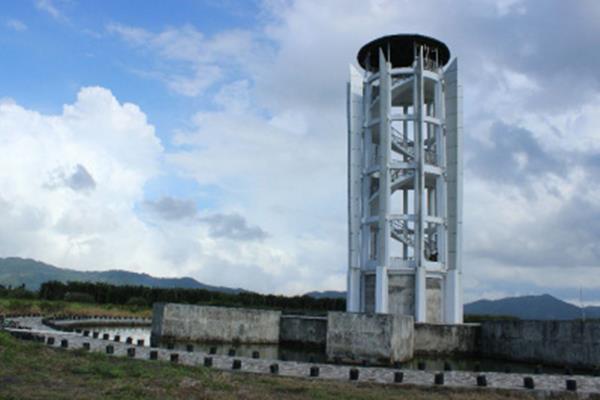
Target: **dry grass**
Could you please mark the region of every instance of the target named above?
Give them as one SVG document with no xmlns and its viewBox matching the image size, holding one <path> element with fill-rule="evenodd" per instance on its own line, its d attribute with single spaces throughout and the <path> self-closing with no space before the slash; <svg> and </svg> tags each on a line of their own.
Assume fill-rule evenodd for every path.
<svg viewBox="0 0 600 400">
<path fill-rule="evenodd" d="M 17 341 L 4 332 L 0 332 L 0 399 L 224 399 L 378 399 L 420 400 L 424 399 L 483 400 L 535 399 L 532 393 L 489 390 L 461 390 L 442 388 L 424 388 L 411 386 L 385 385 L 315 380 L 217 371 L 201 367 L 191 367 L 161 362 L 144 361 L 110 357 L 102 354 L 92 354 L 79 351 L 64 351 L 48 348 L 41 344 Z M 575 398 L 566 394 L 555 399 Z"/>
</svg>

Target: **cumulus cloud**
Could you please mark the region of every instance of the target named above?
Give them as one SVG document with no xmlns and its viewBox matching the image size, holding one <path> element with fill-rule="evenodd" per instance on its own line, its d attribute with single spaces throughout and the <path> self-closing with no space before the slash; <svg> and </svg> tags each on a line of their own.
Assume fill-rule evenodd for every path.
<svg viewBox="0 0 600 400">
<path fill-rule="evenodd" d="M 257 226 L 250 226 L 244 218 L 237 214 L 219 214 L 221 213 L 199 218 L 200 221 L 208 225 L 210 235 L 216 238 L 226 238 L 238 240 L 261 240 L 267 237 L 267 233 Z"/>
<path fill-rule="evenodd" d="M 150 211 L 167 220 L 179 220 L 192 218 L 196 216 L 197 212 L 197 207 L 193 200 L 189 199 L 179 199 L 168 196 L 166 196 L 154 201 L 146 201 L 144 204 Z"/>
<path fill-rule="evenodd" d="M 96 183 L 92 176 L 82 164 L 78 164 L 70 171 L 66 171 L 63 169 L 56 170 L 52 175 L 49 182 L 47 182 L 44 186 L 50 189 L 56 189 L 60 187 L 68 187 L 75 191 L 81 191 L 86 192 L 95 189 Z"/>
</svg>

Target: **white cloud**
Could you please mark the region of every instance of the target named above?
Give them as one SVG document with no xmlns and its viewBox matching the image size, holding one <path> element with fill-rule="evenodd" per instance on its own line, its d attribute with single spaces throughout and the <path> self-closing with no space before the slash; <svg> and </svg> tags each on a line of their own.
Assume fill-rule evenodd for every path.
<svg viewBox="0 0 600 400">
<path fill-rule="evenodd" d="M 65 20 L 66 18 L 62 12 L 56 7 L 52 0 L 36 0 L 35 2 L 36 8 L 46 13 L 56 20 Z"/>
<path fill-rule="evenodd" d="M 18 32 L 26 31 L 28 29 L 27 25 L 23 22 L 17 19 L 9 19 L 5 22 L 5 26 L 9 28 Z"/>
</svg>

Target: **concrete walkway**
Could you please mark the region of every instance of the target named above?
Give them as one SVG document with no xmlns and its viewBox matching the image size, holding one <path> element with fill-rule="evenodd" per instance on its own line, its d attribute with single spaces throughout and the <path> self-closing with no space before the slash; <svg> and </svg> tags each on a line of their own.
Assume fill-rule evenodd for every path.
<svg viewBox="0 0 600 400">
<path fill-rule="evenodd" d="M 131 345 L 120 342 L 91 338 L 75 333 L 54 330 L 43 325 L 40 317 L 12 318 L 12 320 L 28 330 L 6 329 L 15 332 L 29 332 L 44 336 L 47 344 L 50 337 L 54 339 L 53 347 L 60 347 L 63 339 L 68 340 L 68 349 L 81 349 L 84 343 L 89 343 L 90 351 L 106 353 L 106 346 L 111 345 L 114 349 L 114 356 L 128 357 L 127 350 L 135 347 L 135 358 L 149 360 L 151 351 L 157 351 L 158 360 L 171 360 L 172 354 L 178 354 L 178 363 L 186 365 L 203 365 L 206 357 L 212 357 L 212 367 L 217 369 L 231 371 L 235 360 L 241 361 L 241 368 L 235 371 L 269 374 L 271 365 L 278 364 L 278 375 L 293 377 L 309 377 L 311 367 L 319 367 L 319 376 L 311 379 L 324 379 L 349 380 L 352 368 L 358 371 L 358 381 L 390 384 L 406 384 L 431 386 L 435 384 L 435 375 L 441 371 L 425 371 L 376 367 L 356 367 L 328 364 L 318 364 L 239 357 L 230 357 L 222 355 L 211 355 L 199 351 L 189 352 Z M 566 390 L 566 380 L 576 380 L 578 398 L 587 398 L 591 393 L 600 394 L 600 377 L 556 375 L 527 375 L 512 373 L 453 371 L 447 371 L 443 373 L 444 386 L 466 388 L 477 388 L 477 376 L 485 375 L 488 388 L 535 391 L 541 397 Z M 524 384 L 524 377 L 532 377 L 535 389 L 525 389 Z M 397 372 L 403 372 L 402 383 L 395 382 Z M 106 320 L 98 320 L 99 324 Z"/>
</svg>

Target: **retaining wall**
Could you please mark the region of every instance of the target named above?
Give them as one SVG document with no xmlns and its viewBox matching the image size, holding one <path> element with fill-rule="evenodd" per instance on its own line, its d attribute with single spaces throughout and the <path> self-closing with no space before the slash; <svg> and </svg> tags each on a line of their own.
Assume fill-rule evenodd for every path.
<svg viewBox="0 0 600 400">
<path fill-rule="evenodd" d="M 156 303 L 153 308 L 152 341 L 164 341 L 169 339 L 215 342 L 267 343 L 279 343 L 280 325 L 281 312 L 277 311 L 189 305 L 166 303 Z"/>
<path fill-rule="evenodd" d="M 600 321 L 486 321 L 481 324 L 481 343 L 482 355 L 487 356 L 522 361 L 538 362 L 547 364 L 579 366 L 589 368 L 600 365 Z"/>
<path fill-rule="evenodd" d="M 280 322 L 280 342 L 303 343 L 321 346 L 325 346 L 327 338 L 327 317 L 304 316 L 288 315 L 282 315 Z"/>
<path fill-rule="evenodd" d="M 463 324 L 459 325 L 431 324 L 416 323 L 414 329 L 414 352 L 420 354 L 428 354 L 432 355 L 439 354 L 453 354 L 476 355 L 480 353 L 480 348 L 481 328 L 479 324 Z"/>
<path fill-rule="evenodd" d="M 366 360 L 379 363 L 391 363 L 397 361 L 403 361 L 411 359 L 413 355 L 413 339 L 414 323 L 412 317 L 389 314 L 373 314 L 334 312 L 329 312 L 327 323 L 327 339 L 326 350 L 328 359 L 339 358 L 343 361 L 354 361 Z"/>
</svg>

